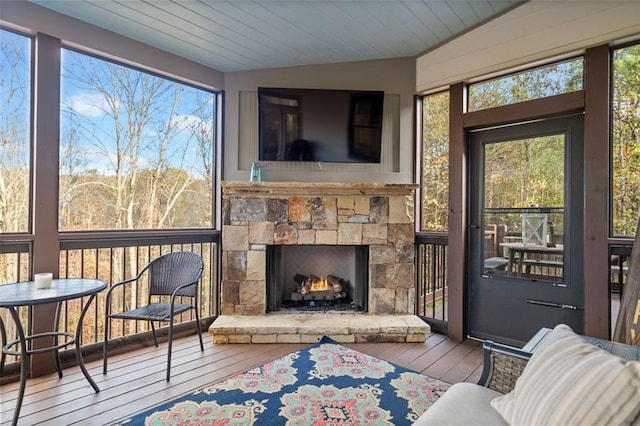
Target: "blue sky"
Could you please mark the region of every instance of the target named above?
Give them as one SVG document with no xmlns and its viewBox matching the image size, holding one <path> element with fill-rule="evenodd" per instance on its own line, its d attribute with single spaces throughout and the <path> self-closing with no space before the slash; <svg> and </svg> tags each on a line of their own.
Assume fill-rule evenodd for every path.
<svg viewBox="0 0 640 426">
<path fill-rule="evenodd" d="M 164 94 L 155 98 L 147 116 L 128 114 L 144 103 L 142 99 L 146 88 L 132 85 L 142 82 L 138 77 L 146 75 L 137 70 L 118 65 L 119 77 L 132 83 L 125 90 L 135 94 L 135 99 L 140 105 L 127 105 L 126 100 L 118 97 L 110 98 L 91 85 L 81 82 L 75 77 L 99 79 L 99 85 L 112 95 L 118 90 L 106 61 L 69 50 L 63 50 L 62 59 L 61 128 L 63 144 L 73 128 L 74 144 L 84 157 L 82 168 L 86 170 L 95 169 L 106 175 L 113 174 L 116 155 L 116 125 L 120 126 L 120 144 L 127 143 L 126 130 L 132 126 L 142 126 L 140 160 L 136 165 L 130 164 L 125 167 L 153 167 L 158 156 L 159 142 L 169 126 L 174 128 L 166 154 L 170 160 L 168 166 L 180 168 L 196 176 L 202 174 L 202 162 L 198 159 L 197 144 L 192 131 L 194 126 L 207 129 L 213 141 L 213 113 L 215 94 L 150 75 L 154 82 L 163 81 L 169 90 Z M 180 99 L 172 113 L 174 83 L 177 84 Z M 202 116 L 197 113 L 198 105 L 203 102 L 206 106 Z M 113 114 L 121 115 L 116 123 Z"/>
</svg>

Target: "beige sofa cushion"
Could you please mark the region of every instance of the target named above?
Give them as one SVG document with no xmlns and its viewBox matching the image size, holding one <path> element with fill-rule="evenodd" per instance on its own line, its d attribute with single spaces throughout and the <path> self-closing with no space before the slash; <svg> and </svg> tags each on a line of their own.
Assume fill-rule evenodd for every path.
<svg viewBox="0 0 640 426">
<path fill-rule="evenodd" d="M 457 425 L 462 426 L 500 426 L 506 424 L 500 415 L 490 405 L 491 400 L 502 394 L 479 385 L 470 383 L 456 383 L 450 388 L 416 421 L 413 425 L 441 426 L 448 425 L 453 426 Z"/>
<path fill-rule="evenodd" d="M 558 325 L 547 337 L 533 355 L 510 393 L 492 400 L 491 404 L 510 425 L 584 425 L 629 424 L 640 414 L 640 361 L 626 361 L 586 342 L 566 325 Z"/>
</svg>

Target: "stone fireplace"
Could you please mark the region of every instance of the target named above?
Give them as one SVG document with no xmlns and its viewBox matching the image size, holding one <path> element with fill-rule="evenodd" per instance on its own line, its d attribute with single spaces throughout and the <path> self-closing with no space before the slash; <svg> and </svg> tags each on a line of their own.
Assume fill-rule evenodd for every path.
<svg viewBox="0 0 640 426">
<path fill-rule="evenodd" d="M 331 315 L 328 324 L 335 323 L 341 336 L 345 331 L 337 322 L 351 319 L 340 312 L 323 312 L 323 317 L 282 314 L 269 306 L 269 295 L 273 296 L 273 279 L 293 281 L 291 268 L 287 270 L 285 277 L 280 277 L 274 269 L 282 268 L 282 256 L 293 257 L 290 253 L 272 249 L 279 247 L 293 248 L 297 256 L 310 247 L 317 246 L 332 252 L 348 247 L 365 248 L 352 256 L 366 259 L 360 273 L 356 263 L 334 274 L 328 266 L 326 274 L 350 275 L 340 278 L 349 281 L 364 280 L 365 289 L 363 299 L 356 304 L 364 305 L 355 314 L 354 323 L 369 323 L 360 334 L 354 329 L 338 341 L 373 340 L 372 335 L 385 335 L 385 320 L 389 327 L 392 341 L 422 341 L 428 326 L 413 314 L 415 305 L 414 264 L 414 192 L 417 185 L 407 184 L 265 182 L 222 182 L 223 200 L 222 248 L 221 315 L 210 328 L 216 343 L 241 342 L 314 341 L 317 334 L 331 335 L 324 316 Z M 270 321 L 284 321 L 293 325 L 286 330 L 279 326 L 275 330 L 262 330 L 257 326 Z M 320 275 L 326 273 L 307 266 L 301 266 L 300 274 Z M 312 325 L 313 330 L 304 330 L 296 321 L 302 321 L 307 326 Z M 369 324 L 374 320 L 378 328 Z M 321 260 L 325 265 L 332 261 Z"/>
</svg>

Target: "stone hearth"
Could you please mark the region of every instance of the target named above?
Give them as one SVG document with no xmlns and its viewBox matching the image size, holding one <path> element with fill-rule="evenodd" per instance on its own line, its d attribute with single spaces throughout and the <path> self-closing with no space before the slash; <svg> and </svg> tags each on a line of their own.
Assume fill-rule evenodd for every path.
<svg viewBox="0 0 640 426">
<path fill-rule="evenodd" d="M 429 327 L 415 315 L 414 232 L 414 192 L 417 185 L 407 184 L 334 183 L 249 182 L 222 182 L 223 192 L 221 315 L 210 328 L 215 343 L 285 341 L 315 341 L 318 330 L 327 335 L 342 336 L 341 341 L 423 341 Z M 294 314 L 270 314 L 266 312 L 266 248 L 270 245 L 365 245 L 369 246 L 368 283 L 368 312 L 359 314 Z M 345 327 L 344 321 L 349 321 L 349 327 Z M 358 332 L 358 322 L 363 325 Z"/>
<path fill-rule="evenodd" d="M 416 315 L 384 315 L 332 313 L 297 314 L 271 314 L 254 316 L 240 315 L 221 316 L 214 322 L 215 328 L 211 331 L 214 336 L 214 343 L 314 343 L 320 340 L 322 336 L 327 336 L 340 343 L 387 343 L 424 342 L 426 334 L 430 332 L 429 326 Z"/>
</svg>

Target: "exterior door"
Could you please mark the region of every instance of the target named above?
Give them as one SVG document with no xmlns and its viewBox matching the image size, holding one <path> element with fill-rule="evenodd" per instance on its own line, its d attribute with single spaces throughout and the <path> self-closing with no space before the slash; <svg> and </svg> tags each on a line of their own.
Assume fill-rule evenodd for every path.
<svg viewBox="0 0 640 426">
<path fill-rule="evenodd" d="M 467 329 L 469 336 L 522 347 L 541 327 L 551 327 L 564 322 L 580 334 L 583 330 L 583 221 L 583 115 L 576 115 L 472 132 L 470 136 L 470 190 L 467 289 Z"/>
</svg>

